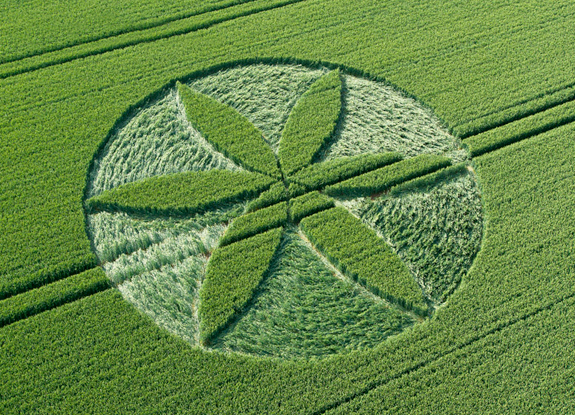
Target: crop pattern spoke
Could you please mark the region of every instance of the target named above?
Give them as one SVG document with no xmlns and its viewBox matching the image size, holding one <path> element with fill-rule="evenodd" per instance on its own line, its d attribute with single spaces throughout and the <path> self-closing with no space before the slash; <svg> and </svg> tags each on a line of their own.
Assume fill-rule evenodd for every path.
<svg viewBox="0 0 575 415">
<path fill-rule="evenodd" d="M 125 298 L 163 327 L 198 347 L 280 358 L 319 357 L 375 345 L 434 314 L 463 279 L 480 247 L 483 225 L 478 184 L 468 155 L 427 108 L 382 82 L 355 77 L 340 70 L 289 65 L 255 64 L 233 67 L 180 83 L 125 118 L 96 156 L 88 181 L 86 208 L 89 237 L 103 269 Z"/>
</svg>

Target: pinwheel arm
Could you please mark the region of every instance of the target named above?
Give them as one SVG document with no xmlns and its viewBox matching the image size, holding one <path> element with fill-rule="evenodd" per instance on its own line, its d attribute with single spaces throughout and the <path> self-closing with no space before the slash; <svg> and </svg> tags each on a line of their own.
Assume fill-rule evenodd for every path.
<svg viewBox="0 0 575 415">
<path fill-rule="evenodd" d="M 208 171 L 180 173 L 163 176 L 158 176 L 119 186 L 92 198 L 87 201 L 87 206 L 92 212 L 101 211 L 123 211 L 129 213 L 174 216 L 188 215 L 240 200 L 255 197 L 262 191 L 268 188 L 274 183 L 274 179 L 264 175 L 248 172 L 234 172 L 223 170 L 212 170 Z"/>
<path fill-rule="evenodd" d="M 219 151 L 248 170 L 260 172 L 279 179 L 281 176 L 275 156 L 269 146 L 265 141 L 261 132 L 245 117 L 231 107 L 208 96 L 195 91 L 183 84 L 177 83 L 179 96 L 185 108 L 188 119 L 193 126 Z"/>
<path fill-rule="evenodd" d="M 280 245 L 283 232 L 283 228 L 276 228 L 261 234 L 245 239 L 215 250 L 208 264 L 205 280 L 200 291 L 200 306 L 199 310 L 200 322 L 200 342 L 206 346 L 217 334 L 231 323 L 246 307 L 252 299 L 260 284 L 268 273 L 273 257 Z"/>
</svg>

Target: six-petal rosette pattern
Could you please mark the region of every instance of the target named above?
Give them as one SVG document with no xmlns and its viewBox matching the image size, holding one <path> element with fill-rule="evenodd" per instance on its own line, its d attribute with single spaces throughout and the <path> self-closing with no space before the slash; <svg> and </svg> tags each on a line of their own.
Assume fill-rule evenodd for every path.
<svg viewBox="0 0 575 415">
<path fill-rule="evenodd" d="M 135 111 L 111 134 L 103 150 L 96 156 L 88 181 L 87 216 L 89 233 L 101 265 L 123 296 L 165 328 L 198 346 L 260 355 L 285 357 L 320 356 L 373 345 L 432 314 L 455 289 L 479 249 L 482 229 L 481 208 L 477 181 L 465 152 L 430 110 L 386 84 L 353 76 L 339 69 L 257 64 L 226 69 L 178 84 L 150 103 Z"/>
</svg>

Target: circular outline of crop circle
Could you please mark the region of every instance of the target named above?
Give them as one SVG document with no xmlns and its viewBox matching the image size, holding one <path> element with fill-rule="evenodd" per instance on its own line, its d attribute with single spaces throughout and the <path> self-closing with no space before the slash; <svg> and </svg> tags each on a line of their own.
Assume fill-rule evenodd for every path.
<svg viewBox="0 0 575 415">
<path fill-rule="evenodd" d="M 430 111 L 433 116 L 440 121 L 443 128 L 448 131 L 455 142 L 469 155 L 468 149 L 461 145 L 461 140 L 450 132 L 449 126 L 436 114 L 433 108 L 403 89 L 385 79 L 345 65 L 335 64 L 329 62 L 289 59 L 272 59 L 261 58 L 257 59 L 237 60 L 211 66 L 201 70 L 194 71 L 182 77 L 173 79 L 135 103 L 128 106 L 126 110 L 118 118 L 99 145 L 94 154 L 89 164 L 82 200 L 84 205 L 88 198 L 89 182 L 95 170 L 96 160 L 101 159 L 104 151 L 109 142 L 113 139 L 115 133 L 134 117 L 140 110 L 148 106 L 176 87 L 177 82 L 185 83 L 211 75 L 227 69 L 246 67 L 257 64 L 276 65 L 301 65 L 308 69 L 319 69 L 324 68 L 329 70 L 340 69 L 343 75 L 348 75 L 379 83 L 391 88 L 404 97 L 412 99 L 420 106 Z M 96 256 L 96 251 L 88 227 L 88 210 L 84 207 L 85 225 L 85 231 L 90 242 L 92 251 Z M 470 264 L 462 278 L 448 296 L 452 295 L 459 287 L 462 281 L 468 274 L 482 246 L 482 243 L 472 259 Z M 477 173 L 473 171 L 473 179 L 480 190 L 480 179 Z M 197 345 L 191 347 L 198 347 L 203 350 L 221 352 L 217 349 L 205 348 Z M 481 214 L 483 219 L 484 208 L 482 203 L 481 208 Z M 246 354 L 251 357 L 262 358 L 258 355 Z M 241 352 L 235 352 L 231 354 L 247 355 Z M 392 337 L 406 330 L 402 329 Z M 320 358 L 332 356 L 335 354 L 329 354 Z M 296 357 L 288 360 L 302 360 Z M 482 230 L 481 241 L 484 236 L 484 230 Z M 358 350 L 366 350 L 364 347 Z M 367 350 L 373 349 L 370 346 Z"/>
</svg>

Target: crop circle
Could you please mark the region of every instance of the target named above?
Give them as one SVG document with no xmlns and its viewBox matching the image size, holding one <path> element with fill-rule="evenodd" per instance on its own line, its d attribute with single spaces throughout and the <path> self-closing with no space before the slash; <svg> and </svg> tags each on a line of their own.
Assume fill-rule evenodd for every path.
<svg viewBox="0 0 575 415">
<path fill-rule="evenodd" d="M 384 82 L 358 77 L 342 69 L 264 63 L 229 67 L 176 84 L 139 107 L 119 122 L 95 157 L 88 179 L 86 210 L 89 237 L 100 264 L 123 297 L 161 326 L 197 347 L 251 355 L 290 358 L 320 357 L 374 346 L 429 317 L 449 298 L 469 269 L 481 243 L 483 225 L 479 186 L 468 155 L 430 109 Z"/>
</svg>

